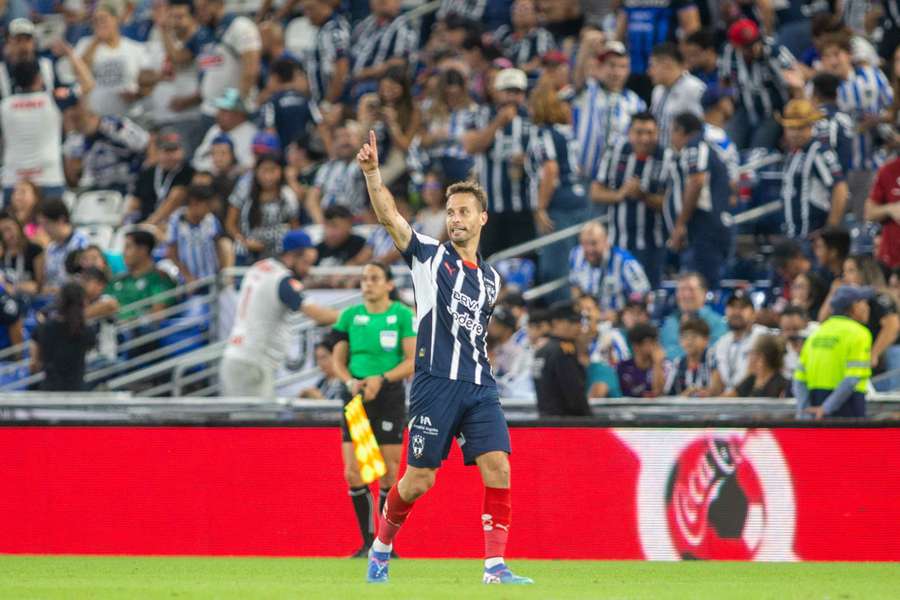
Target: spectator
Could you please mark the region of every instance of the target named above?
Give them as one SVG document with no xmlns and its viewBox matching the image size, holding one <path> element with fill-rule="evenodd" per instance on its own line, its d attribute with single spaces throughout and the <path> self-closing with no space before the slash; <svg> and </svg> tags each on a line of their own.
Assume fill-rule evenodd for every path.
<svg viewBox="0 0 900 600">
<path fill-rule="evenodd" d="M 683 58 L 677 46 L 672 43 L 665 43 L 653 48 L 648 72 L 654 85 L 652 97 L 651 110 L 657 121 L 659 128 L 659 144 L 665 148 L 670 145 L 672 129 L 676 116 L 685 113 L 690 113 L 698 117 L 703 115 L 701 100 L 706 88 L 705 84 L 685 70 Z"/>
<path fill-rule="evenodd" d="M 476 168 L 481 184 L 487 192 L 489 220 L 483 231 L 481 247 L 485 256 L 535 238 L 533 183 L 525 165 L 526 154 L 534 127 L 528 118 L 525 103 L 527 80 L 525 73 L 516 69 L 504 69 L 497 74 L 494 83 L 494 107 L 483 107 L 475 123 L 462 137 L 463 148 L 470 154 L 476 155 Z"/>
<path fill-rule="evenodd" d="M 838 107 L 838 91 L 841 85 L 841 80 L 836 76 L 830 73 L 819 73 L 811 79 L 812 89 L 811 100 L 824 116 L 814 124 L 814 134 L 823 144 L 827 144 L 837 154 L 839 162 L 844 173 L 849 173 L 853 166 L 853 146 L 855 142 L 855 126 L 852 118 Z"/>
<path fill-rule="evenodd" d="M 827 287 L 831 288 L 835 281 L 841 278 L 845 262 L 850 253 L 851 245 L 851 237 L 849 231 L 836 227 L 823 229 L 813 242 L 813 250 L 818 266 L 816 271 L 824 281 Z"/>
<path fill-rule="evenodd" d="M 120 30 L 120 25 L 126 4 L 121 0 L 101 0 L 94 9 L 92 17 L 93 35 L 80 39 L 74 51 L 90 69 L 96 82 L 96 86 L 90 94 L 85 93 L 90 111 L 101 117 L 123 117 L 131 104 L 137 99 L 138 83 L 138 76 L 145 61 L 145 52 L 144 45 L 122 36 Z"/>
<path fill-rule="evenodd" d="M 118 301 L 106 292 L 109 282 L 109 276 L 105 270 L 95 267 L 88 267 L 82 269 L 77 278 L 85 292 L 85 318 L 89 320 L 113 317 L 119 308 Z"/>
<path fill-rule="evenodd" d="M 727 324 L 730 331 L 717 341 L 713 347 L 713 359 L 716 368 L 712 375 L 712 382 L 709 395 L 716 396 L 733 392 L 747 375 L 751 351 L 759 337 L 768 334 L 768 328 L 755 323 L 756 311 L 750 296 L 741 290 L 736 290 L 726 303 L 725 314 Z"/>
<path fill-rule="evenodd" d="M 10 21 L 6 31 L 3 59 L 0 63 L 0 98 L 4 98 L 13 94 L 14 72 L 24 64 L 28 63 L 37 62 L 37 67 L 46 88 L 51 90 L 57 86 L 57 81 L 55 65 L 51 58 L 39 55 L 34 23 L 27 18 L 19 17 Z"/>
<path fill-rule="evenodd" d="M 797 306 L 787 306 L 779 317 L 779 326 L 781 338 L 785 347 L 784 366 L 782 373 L 787 379 L 791 379 L 798 363 L 801 350 L 804 342 L 810 331 L 810 316 L 808 312 Z"/>
<path fill-rule="evenodd" d="M 796 60 L 788 49 L 762 37 L 757 24 L 749 18 L 742 18 L 731 24 L 728 30 L 728 42 L 724 48 L 720 64 L 720 80 L 723 85 L 734 88 L 737 92 L 737 105 L 735 114 L 728 127 L 729 136 L 740 149 L 764 147 L 770 148 L 775 146 L 781 135 L 779 125 L 774 118 L 776 112 L 782 110 L 792 95 L 785 73 L 796 67 Z"/>
<path fill-rule="evenodd" d="M 89 240 L 82 232 L 75 230 L 71 223 L 68 209 L 61 199 L 46 199 L 39 209 L 38 223 L 47 234 L 50 240 L 44 254 L 44 273 L 42 293 L 47 294 L 55 294 L 66 281 L 67 277 L 65 266 L 67 256 L 72 252 L 83 248 L 89 245 Z"/>
<path fill-rule="evenodd" d="M 712 382 L 712 376 L 715 369 L 713 362 L 712 353 L 709 348 L 710 336 L 710 327 L 702 318 L 691 317 L 682 322 L 679 328 L 679 341 L 683 355 L 674 361 L 668 375 L 665 387 L 665 395 L 672 396 L 682 396 L 705 397 L 709 395 L 708 389 Z"/>
<path fill-rule="evenodd" d="M 826 225 L 837 226 L 843 217 L 847 201 L 848 188 L 836 154 L 833 150 L 813 136 L 813 126 L 822 116 L 808 100 L 792 100 L 786 105 L 783 117 L 778 120 L 785 129 L 785 138 L 789 152 L 784 169 L 782 192 L 785 209 L 785 236 L 794 239 L 804 239 Z M 811 168 L 803 167 L 812 164 Z"/>
<path fill-rule="evenodd" d="M 245 168 L 237 162 L 234 150 L 234 145 L 230 136 L 226 134 L 221 134 L 211 140 L 210 151 L 212 166 L 210 171 L 195 171 L 195 178 L 191 181 L 195 184 L 196 175 L 201 172 L 208 173 L 211 179 L 209 183 L 217 193 L 219 198 L 226 199 L 231 195 L 239 178 L 244 174 Z M 224 219 L 224 205 L 223 213 L 219 215 L 220 219 Z"/>
<path fill-rule="evenodd" d="M 669 46 L 676 40 L 678 32 L 686 36 L 700 29 L 701 23 L 696 3 L 692 0 L 628 0 L 621 4 L 616 26 L 616 36 L 630 48 L 632 69 L 635 74 L 642 75 L 652 69 L 653 51 L 662 46 Z M 644 76 L 644 82 L 638 81 L 633 87 L 649 89 Z"/>
<path fill-rule="evenodd" d="M 40 294 L 44 276 L 44 248 L 27 238 L 21 225 L 11 213 L 4 211 L 0 211 L 0 239 L 2 239 L 2 279 L 8 292 L 19 295 L 28 296 L 35 296 Z"/>
<path fill-rule="evenodd" d="M 16 183 L 11 196 L 10 204 L 8 208 L 13 217 L 21 224 L 28 239 L 42 246 L 46 246 L 48 240 L 46 233 L 38 226 L 38 210 L 43 200 L 40 188 L 34 183 L 27 179 L 23 179 Z"/>
<path fill-rule="evenodd" d="M 318 169 L 313 186 L 307 191 L 304 207 L 315 223 L 320 224 L 324 222 L 324 211 L 331 207 L 340 205 L 349 210 L 354 215 L 361 215 L 367 210 L 368 200 L 364 179 L 356 161 L 355 157 L 362 140 L 362 131 L 355 121 L 347 121 L 336 129 L 334 139 L 334 158 L 324 164 Z"/>
<path fill-rule="evenodd" d="M 316 126 L 322 121 L 322 116 L 317 106 L 296 88 L 297 70 L 296 62 L 289 58 L 282 57 L 272 62 L 268 83 L 269 98 L 260 109 L 260 128 L 278 135 L 281 147 L 286 149 L 294 141 L 300 138 L 307 138 L 313 134 Z"/>
<path fill-rule="evenodd" d="M 185 206 L 176 210 L 170 219 L 167 238 L 169 246 L 167 255 L 178 267 L 181 276 L 186 283 L 218 274 L 221 269 L 233 266 L 234 256 L 230 238 L 226 237 L 220 221 L 212 214 L 210 205 L 214 194 L 209 187 L 193 187 L 187 188 Z"/>
<path fill-rule="evenodd" d="M 92 244 L 84 248 L 71 253 L 67 259 L 68 263 L 74 255 L 76 265 L 75 272 L 78 273 L 89 268 L 97 268 L 102 270 L 109 275 L 117 275 L 125 272 L 126 268 L 121 255 L 105 250 L 94 244 Z"/>
<path fill-rule="evenodd" d="M 731 90 L 713 85 L 707 88 L 701 100 L 704 112 L 703 136 L 713 150 L 717 152 L 727 168 L 730 181 L 733 187 L 737 186 L 739 179 L 739 167 L 740 159 L 737 147 L 732 141 L 726 132 L 725 127 L 734 114 L 735 108 Z M 736 204 L 736 199 L 732 196 L 730 204 Z"/>
<path fill-rule="evenodd" d="M 808 272 L 812 269 L 812 265 L 799 244 L 792 240 L 783 240 L 774 246 L 771 258 L 772 269 L 770 276 L 772 283 L 772 294 L 777 297 L 767 299 L 767 304 L 771 304 L 777 309 L 783 308 L 783 303 L 791 301 L 791 286 L 797 276 Z"/>
<path fill-rule="evenodd" d="M 323 101 L 332 104 L 340 102 L 343 98 L 350 74 L 350 26 L 344 17 L 339 14 L 334 3 L 329 0 L 301 0 L 303 13 L 317 29 L 314 46 L 305 58 L 305 71 L 309 80 L 310 92 L 313 101 L 319 103 Z"/>
<path fill-rule="evenodd" d="M 352 213 L 345 207 L 339 205 L 328 208 L 325 212 L 325 217 L 323 240 L 317 245 L 318 259 L 316 264 L 320 266 L 341 266 L 362 264 L 364 258 L 362 254 L 365 244 L 365 239 L 352 233 Z"/>
<path fill-rule="evenodd" d="M 829 292 L 829 287 L 824 279 L 814 272 L 799 273 L 790 284 L 790 306 L 800 308 L 806 313 L 809 318 L 816 318 Z"/>
<path fill-rule="evenodd" d="M 737 386 L 733 392 L 724 394 L 745 398 L 749 397 L 780 398 L 785 397 L 790 387 L 790 381 L 782 375 L 785 351 L 781 341 L 777 336 L 764 334 L 757 337 L 748 355 L 747 375 Z"/>
<path fill-rule="evenodd" d="M 527 332 L 528 336 L 528 343 L 535 352 L 545 345 L 549 338 L 550 332 L 550 314 L 548 310 L 531 307 L 528 312 Z"/>
<path fill-rule="evenodd" d="M 184 201 L 186 189 L 193 177 L 194 169 L 187 163 L 183 137 L 176 131 L 172 130 L 161 133 L 156 139 L 155 145 L 158 150 L 156 164 L 143 169 L 138 175 L 133 185 L 132 198 L 128 212 L 136 216 L 136 221 L 142 222 L 146 221 L 153 225 L 161 225 Z"/>
<path fill-rule="evenodd" d="M 240 264 L 251 264 L 261 259 L 276 256 L 280 251 L 278 244 L 287 232 L 299 226 L 299 205 L 294 190 L 288 185 L 280 156 L 270 153 L 259 157 L 251 176 L 240 181 L 229 199 L 225 227 L 229 235 L 237 244 L 236 252 Z"/>
<path fill-rule="evenodd" d="M 577 145 L 571 126 L 571 113 L 568 105 L 558 97 L 558 92 L 546 83 L 542 83 L 533 91 L 530 101 L 531 118 L 537 129 L 529 150 L 528 168 L 532 170 L 530 178 L 537 183 L 537 207 L 535 218 L 538 232 L 543 235 L 581 223 L 588 219 L 588 200 L 577 162 Z M 543 282 L 552 281 L 565 271 L 569 255 L 574 248 L 576 242 L 570 238 L 543 248 L 539 265 L 539 279 Z M 552 297 L 565 296 L 564 292 Z"/>
<path fill-rule="evenodd" d="M 837 288 L 848 286 L 863 286 L 873 291 L 868 299 L 868 318 L 860 322 L 867 327 L 872 336 L 871 365 L 876 374 L 885 371 L 884 357 L 887 350 L 897 342 L 900 331 L 900 317 L 897 313 L 897 305 L 888 288 L 882 271 L 874 257 L 866 255 L 854 255 L 847 258 L 844 263 L 842 278 Z M 819 320 L 824 321 L 832 314 L 830 302 L 826 302 L 819 314 Z M 830 299 L 837 295 L 836 289 L 829 297 Z"/>
<path fill-rule="evenodd" d="M 703 123 L 695 114 L 682 113 L 675 118 L 672 128 L 667 190 L 663 208 L 663 221 L 669 236 L 668 246 L 674 251 L 681 252 L 681 269 L 699 271 L 714 290 L 718 288 L 723 266 L 730 252 L 731 232 L 722 222 L 721 216 L 727 209 L 731 188 L 727 165 L 703 138 Z"/>
<path fill-rule="evenodd" d="M 487 340 L 488 350 L 494 376 L 497 381 L 500 398 L 534 398 L 535 394 L 534 382 L 532 378 L 532 368 L 533 354 L 529 347 L 518 342 L 515 336 L 518 326 L 516 318 L 508 308 L 501 306 L 495 308 L 488 326 Z"/>
<path fill-rule="evenodd" d="M 854 142 L 850 171 L 846 173 L 851 208 L 858 217 L 862 215 L 863 204 L 869 193 L 874 173 L 885 161 L 878 142 L 883 116 L 894 102 L 892 89 L 884 73 L 875 66 L 853 65 L 850 37 L 845 34 L 832 34 L 824 38 L 819 47 L 822 57 L 822 66 L 825 71 L 839 78 L 841 83 L 838 93 L 838 107 L 852 118 L 858 132 Z"/>
<path fill-rule="evenodd" d="M 135 175 L 139 170 L 150 140 L 149 133 L 129 119 L 115 116 L 99 116 L 85 106 L 75 108 L 74 118 L 77 129 L 66 138 L 63 150 L 67 183 L 72 186 L 96 190 L 114 190 L 124 194 L 128 191 Z"/>
<path fill-rule="evenodd" d="M 221 109 L 220 98 L 227 97 L 232 105 L 250 106 L 256 87 L 260 66 L 261 41 L 257 25 L 247 17 L 227 14 L 224 0 L 195 0 L 195 13 L 199 22 L 207 28 L 198 30 L 184 46 L 195 56 L 201 74 L 200 85 L 201 108 L 208 128 L 214 119 L 221 125 L 218 114 Z"/>
<path fill-rule="evenodd" d="M 658 145 L 658 128 L 654 116 L 646 111 L 634 115 L 626 138 L 622 138 L 606 151 L 595 181 L 591 187 L 592 199 L 596 202 L 608 205 L 608 219 L 610 243 L 625 250 L 635 257 L 645 271 L 651 287 L 658 288 L 661 283 L 665 252 L 662 230 L 662 222 L 659 216 L 665 186 L 664 173 L 664 149 Z"/>
<path fill-rule="evenodd" d="M 727 326 L 723 317 L 705 304 L 708 292 L 708 288 L 702 275 L 698 273 L 684 273 L 679 276 L 676 291 L 676 298 L 677 310 L 663 321 L 660 338 L 668 359 L 673 360 L 684 356 L 679 344 L 679 328 L 681 323 L 688 318 L 698 317 L 706 322 L 709 328 L 710 343 L 715 344 L 727 331 Z"/>
<path fill-rule="evenodd" d="M 424 204 L 416 214 L 413 227 L 418 232 L 440 241 L 445 241 L 447 237 L 445 202 L 445 184 L 440 172 L 435 169 L 427 173 L 420 193 Z"/>
<path fill-rule="evenodd" d="M 352 38 L 355 42 L 350 51 L 352 58 L 351 76 L 353 97 L 358 99 L 361 95 L 377 90 L 378 82 L 394 67 L 407 68 L 407 62 L 418 48 L 418 35 L 411 25 L 409 20 L 401 16 L 401 0 L 370 0 L 371 14 L 354 27 Z"/>
<path fill-rule="evenodd" d="M 378 262 L 387 265 L 403 265 L 402 256 L 390 235 L 384 227 L 375 227 L 367 239 L 362 254 L 358 256 L 359 264 L 363 264 L 372 261 Z M 415 229 L 421 233 L 413 221 L 412 209 L 407 201 L 395 197 L 398 211 Z M 445 216 L 441 223 L 446 236 Z M 442 210 L 442 217 L 445 215 Z"/>
<path fill-rule="evenodd" d="M 345 385 L 338 376 L 335 369 L 333 359 L 333 342 L 329 340 L 324 340 L 315 345 L 315 363 L 321 373 L 321 377 L 316 382 L 314 386 L 304 389 L 299 394 L 301 398 L 316 399 L 341 400 L 345 393 Z"/>
<path fill-rule="evenodd" d="M 518 68 L 528 73 L 538 71 L 541 66 L 541 57 L 555 48 L 555 43 L 552 35 L 545 28 L 540 26 L 534 0 L 514 0 L 510 11 L 511 19 L 511 25 L 503 25 L 494 32 L 493 38 L 499 44 L 504 55 Z"/>
<path fill-rule="evenodd" d="M 838 289 L 830 300 L 830 309 L 833 314 L 804 343 L 793 383 L 793 394 L 797 401 L 797 417 L 821 419 L 827 416 L 850 417 L 866 417 L 866 394 L 871 374 L 871 333 L 864 325 L 869 319 L 869 301 L 874 295 L 873 289 L 847 285 Z"/>
<path fill-rule="evenodd" d="M 54 87 L 53 72 L 41 67 L 42 63 L 36 59 L 28 59 L 13 64 L 9 69 L 9 79 L 1 79 L 9 89 L 2 94 L 6 99 L 0 105 L 0 125 L 4 134 L 2 183 L 4 190 L 4 199 L 9 200 L 13 188 L 18 181 L 27 179 L 37 185 L 45 197 L 61 197 L 66 180 L 62 152 L 63 113 L 79 102 L 76 90 L 70 87 Z M 61 51 L 71 58 L 71 64 L 79 82 L 82 94 L 90 92 L 95 84 L 87 67 L 74 53 L 70 47 L 62 44 Z"/>
<path fill-rule="evenodd" d="M 154 234 L 140 229 L 129 232 L 126 236 L 124 255 L 127 272 L 113 280 L 107 287 L 106 293 L 116 300 L 121 308 L 119 315 L 120 320 L 125 321 L 161 311 L 176 302 L 174 296 L 159 300 L 149 305 L 143 305 L 138 308 L 129 308 L 132 304 L 152 298 L 175 287 L 174 282 L 155 266 L 152 255 L 156 242 Z"/>
<path fill-rule="evenodd" d="M 623 397 L 656 397 L 663 393 L 666 382 L 665 359 L 665 353 L 659 342 L 657 328 L 647 322 L 636 325 L 628 331 L 628 338 L 632 351 L 632 358 L 618 364 L 616 369 Z"/>
<path fill-rule="evenodd" d="M 229 88 L 224 91 L 222 96 L 215 101 L 214 106 L 217 110 L 214 124 L 206 133 L 200 145 L 195 152 L 192 163 L 193 169 L 214 171 L 212 151 L 213 141 L 219 141 L 223 134 L 227 135 L 230 140 L 233 154 L 238 165 L 244 170 L 252 169 L 254 162 L 252 147 L 252 142 L 257 132 L 257 128 L 248 118 L 248 108 L 239 95 L 239 91 L 235 88 Z"/>
<path fill-rule="evenodd" d="M 877 256 L 880 262 L 893 269 L 900 267 L 900 158 L 895 158 L 882 166 L 879 170 L 865 207 L 865 219 L 872 221 L 881 222 L 881 243 L 878 250 Z"/>
<path fill-rule="evenodd" d="M 431 166 L 443 173 L 447 181 L 457 181 L 467 178 L 473 166 L 473 159 L 465 152 L 460 141 L 461 136 L 478 114 L 478 108 L 466 91 L 466 78 L 462 71 L 455 68 L 450 68 L 441 72 L 436 90 L 423 105 L 424 116 L 421 130 L 412 143 L 409 160 L 414 163 L 410 165 L 414 170 L 425 171 Z"/>
<path fill-rule="evenodd" d="M 589 358 L 587 374 L 589 397 L 593 398 L 608 397 L 613 398 L 622 396 L 616 371 L 617 365 L 631 356 L 627 341 L 620 330 L 614 326 L 612 322 L 602 320 L 604 316 L 595 297 L 583 296 L 577 299 L 577 305 L 581 313 L 583 329 L 586 323 L 586 333 L 588 341 L 587 353 Z"/>
<path fill-rule="evenodd" d="M 596 178 L 604 154 L 603 149 L 611 147 L 628 134 L 633 115 L 646 111 L 646 103 L 633 91 L 626 88 L 630 71 L 630 60 L 624 47 L 620 42 L 608 42 L 598 56 L 597 78 L 589 77 L 585 88 L 573 103 L 573 120 L 580 150 L 579 161 L 583 174 L 591 178 Z"/>
<path fill-rule="evenodd" d="M 534 365 L 534 384 L 537 396 L 538 413 L 542 416 L 591 416 L 591 410 L 587 396 L 585 367 L 586 357 L 578 348 L 581 331 L 581 317 L 572 302 L 565 301 L 551 306 L 551 331 L 549 339 L 535 354 Z"/>
<path fill-rule="evenodd" d="M 31 354 L 30 369 L 32 373 L 44 371 L 45 377 L 40 384 L 40 390 L 57 392 L 62 391 L 79 392 L 84 390 L 85 358 L 88 351 L 97 344 L 97 335 L 87 324 L 85 315 L 86 301 L 84 289 L 77 282 L 68 282 L 60 289 L 52 314 L 35 329 L 30 346 Z"/>
<path fill-rule="evenodd" d="M 403 67 L 393 67 L 387 71 L 378 83 L 379 119 L 384 125 L 390 146 L 386 149 L 386 160 L 391 161 L 389 154 L 391 148 L 402 154 L 395 159 L 402 161 L 412 142 L 412 137 L 420 128 L 421 116 L 413 101 L 409 80 Z"/>
<path fill-rule="evenodd" d="M 702 29 L 694 32 L 685 38 L 682 46 L 682 50 L 685 61 L 685 65 L 691 74 L 695 76 L 709 87 L 718 86 L 719 81 L 718 52 L 716 34 L 712 29 Z"/>
<path fill-rule="evenodd" d="M 590 295 L 597 298 L 602 311 L 613 311 L 623 308 L 627 300 L 634 296 L 642 296 L 650 291 L 650 284 L 640 264 L 632 255 L 618 247 L 611 246 L 605 228 L 599 223 L 593 221 L 585 225 L 580 235 L 580 244 L 572 250 L 569 260 L 569 280 L 573 296 Z"/>
</svg>

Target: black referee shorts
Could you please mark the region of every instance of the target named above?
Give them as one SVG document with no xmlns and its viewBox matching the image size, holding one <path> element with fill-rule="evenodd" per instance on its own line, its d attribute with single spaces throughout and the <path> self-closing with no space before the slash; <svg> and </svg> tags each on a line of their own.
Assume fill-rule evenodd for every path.
<svg viewBox="0 0 900 600">
<path fill-rule="evenodd" d="M 372 428 L 375 438 L 379 445 L 388 444 L 402 444 L 407 415 L 406 411 L 404 383 L 400 382 L 384 382 L 379 393 L 373 401 L 363 403 L 364 407 Z M 352 442 L 346 420 L 342 414 L 341 422 L 342 438 L 344 442 Z M 344 399 L 345 406 L 353 398 L 347 393 Z"/>
</svg>

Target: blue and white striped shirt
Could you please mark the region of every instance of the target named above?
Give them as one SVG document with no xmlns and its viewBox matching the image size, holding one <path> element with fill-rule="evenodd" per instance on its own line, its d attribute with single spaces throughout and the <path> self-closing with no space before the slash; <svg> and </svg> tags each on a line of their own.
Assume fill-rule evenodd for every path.
<svg viewBox="0 0 900 600">
<path fill-rule="evenodd" d="M 484 15 L 488 0 L 442 0 L 436 16 L 438 20 L 444 19 L 451 14 L 455 14 L 466 18 L 473 21 L 480 21 Z"/>
<path fill-rule="evenodd" d="M 632 295 L 644 295 L 651 290 L 650 283 L 639 261 L 623 249 L 613 246 L 601 264 L 595 266 L 586 260 L 582 246 L 580 244 L 570 251 L 569 262 L 569 281 L 571 286 L 576 287 L 586 294 L 595 297 L 602 309 L 621 310 Z"/>
<path fill-rule="evenodd" d="M 685 71 L 672 86 L 666 87 L 660 84 L 654 87 L 652 94 L 651 110 L 657 121 L 659 131 L 658 142 L 661 147 L 666 148 L 670 145 L 672 124 L 675 117 L 682 113 L 689 112 L 703 118 L 701 99 L 706 90 L 706 85 L 696 77 Z"/>
<path fill-rule="evenodd" d="M 487 355 L 486 338 L 488 325 L 501 285 L 501 278 L 497 271 L 478 257 L 478 266 L 463 260 L 450 242 L 443 243 L 413 231 L 409 246 L 402 254 L 412 271 L 417 317 L 417 333 L 415 363 L 415 372 L 487 386 L 496 386 Z"/>
<path fill-rule="evenodd" d="M 814 135 L 821 141 L 829 145 L 837 154 L 841 167 L 845 174 L 851 170 L 853 162 L 853 150 L 855 139 L 855 128 L 852 118 L 845 113 L 840 111 L 836 105 L 825 104 L 819 108 L 826 116 L 813 125 Z"/>
<path fill-rule="evenodd" d="M 533 133 L 534 126 L 528 118 L 526 111 L 522 108 L 519 115 L 503 128 L 497 131 L 493 142 L 487 150 L 475 157 L 475 170 L 479 175 L 480 183 L 487 193 L 489 213 L 521 212 L 532 211 L 536 208 L 536 200 L 530 180 L 529 170 L 522 164 L 516 162 L 517 157 L 525 161 Z M 472 128 L 485 129 L 496 116 L 496 107 L 483 107 Z"/>
<path fill-rule="evenodd" d="M 382 20 L 373 14 L 357 24 L 353 31 L 352 38 L 354 42 L 352 49 L 352 74 L 356 75 L 364 69 L 381 64 L 392 58 L 402 58 L 409 61 L 418 47 L 418 34 L 412 27 L 407 19 L 401 16 L 390 20 Z"/>
<path fill-rule="evenodd" d="M 596 180 L 610 190 L 618 190 L 629 180 L 634 177 L 640 178 L 642 191 L 655 195 L 664 193 L 666 184 L 664 168 L 664 153 L 662 148 L 658 146 L 653 154 L 643 157 L 637 156 L 627 139 L 622 138 L 604 156 Z M 609 220 L 607 226 L 610 243 L 629 251 L 662 248 L 664 244 L 662 224 L 658 211 L 639 198 L 627 198 L 621 202 L 608 206 L 608 213 Z"/>
<path fill-rule="evenodd" d="M 531 171 L 532 194 L 537 198 L 541 169 L 544 163 L 554 160 L 558 167 L 558 183 L 549 207 L 553 209 L 566 209 L 587 208 L 588 203 L 586 190 L 578 162 L 578 145 L 570 125 L 554 124 L 540 127 L 532 138 L 529 154 L 528 166 Z"/>
<path fill-rule="evenodd" d="M 304 58 L 304 66 L 309 83 L 311 99 L 315 102 L 320 102 L 325 98 L 337 61 L 349 57 L 350 49 L 350 25 L 344 17 L 335 13 L 317 31 L 314 45 Z"/>
<path fill-rule="evenodd" d="M 854 122 L 859 123 L 866 117 L 880 117 L 893 103 L 893 92 L 890 84 L 883 72 L 878 68 L 867 66 L 856 66 L 850 77 L 842 82 L 838 91 L 838 108 L 849 115 Z M 851 164 L 853 170 L 871 170 L 879 168 L 884 162 L 885 156 L 877 144 L 874 128 L 867 131 L 857 133 L 854 140 Z"/>
<path fill-rule="evenodd" d="M 764 119 L 773 116 L 775 111 L 781 110 L 790 98 L 790 91 L 780 71 L 792 68 L 796 63 L 796 59 L 785 47 L 775 44 L 770 39 L 763 42 L 763 55 L 749 64 L 739 52 L 729 43 L 725 46 L 720 61 L 720 80 L 726 85 L 732 86 L 738 92 L 736 105 L 745 109 L 751 124 L 755 125 Z"/>
<path fill-rule="evenodd" d="M 739 167 L 740 159 L 737 147 L 732 141 L 724 129 L 708 123 L 704 123 L 704 138 L 718 154 L 727 167 L 730 181 L 737 182 L 739 177 Z"/>
<path fill-rule="evenodd" d="M 178 258 L 195 278 L 201 278 L 217 274 L 220 268 L 217 250 L 218 239 L 224 235 L 223 229 L 218 219 L 211 213 L 207 214 L 197 225 L 188 222 L 185 216 L 185 208 L 180 208 L 170 217 L 168 232 L 168 242 L 177 249 Z"/>
<path fill-rule="evenodd" d="M 633 115 L 646 109 L 646 103 L 632 90 L 624 90 L 620 92 L 610 92 L 594 80 L 588 82 L 585 89 L 573 104 L 573 122 L 581 153 L 579 161 L 584 175 L 591 179 L 595 178 L 604 151 L 627 133 Z"/>
<path fill-rule="evenodd" d="M 804 238 L 813 232 L 825 226 L 831 207 L 831 194 L 835 185 L 845 179 L 836 154 L 827 144 L 813 138 L 805 147 L 790 154 L 786 159 L 781 196 L 784 201 L 784 234 L 791 238 Z"/>
<path fill-rule="evenodd" d="M 503 25 L 494 32 L 494 38 L 500 46 L 505 57 L 512 61 L 516 66 L 520 67 L 556 48 L 555 42 L 551 33 L 542 27 L 536 27 L 523 35 L 518 34 L 508 25 Z"/>
<path fill-rule="evenodd" d="M 317 171 L 313 186 L 320 190 L 321 195 L 320 204 L 323 210 L 333 205 L 342 205 L 347 207 L 356 215 L 366 210 L 368 199 L 364 178 L 356 160 L 345 161 L 337 159 L 325 163 Z"/>
<path fill-rule="evenodd" d="M 706 173 L 705 183 L 701 191 L 694 211 L 687 225 L 688 241 L 693 242 L 701 238 L 716 242 L 727 243 L 730 231 L 721 222 L 721 215 L 727 208 L 731 192 L 728 170 L 724 162 L 716 151 L 698 133 L 679 153 L 670 148 L 665 154 L 667 185 L 666 195 L 663 205 L 663 222 L 668 234 L 671 235 L 678 217 L 683 209 L 683 200 L 688 178 L 699 173 Z"/>
</svg>

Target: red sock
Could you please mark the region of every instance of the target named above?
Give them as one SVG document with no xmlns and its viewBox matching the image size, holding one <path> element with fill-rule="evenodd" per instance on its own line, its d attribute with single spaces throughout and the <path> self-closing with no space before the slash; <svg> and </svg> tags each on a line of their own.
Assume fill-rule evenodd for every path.
<svg viewBox="0 0 900 600">
<path fill-rule="evenodd" d="M 395 484 L 388 493 L 380 519 L 377 537 L 379 541 L 387 545 L 392 544 L 395 536 L 407 518 L 413 506 L 412 502 L 407 502 L 402 499 Z"/>
<path fill-rule="evenodd" d="M 509 488 L 496 488 L 486 487 L 485 490 L 482 519 L 485 542 L 485 558 L 504 557 L 511 519 L 511 493 Z"/>
</svg>

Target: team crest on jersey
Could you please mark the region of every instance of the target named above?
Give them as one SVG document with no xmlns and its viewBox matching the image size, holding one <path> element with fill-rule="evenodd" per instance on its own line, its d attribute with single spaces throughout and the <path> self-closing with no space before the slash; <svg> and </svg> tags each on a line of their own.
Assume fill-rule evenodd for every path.
<svg viewBox="0 0 900 600">
<path fill-rule="evenodd" d="M 411 439 L 411 445 L 413 452 L 414 458 L 421 458 L 424 452 L 425 438 L 420 435 L 414 435 Z"/>
</svg>

